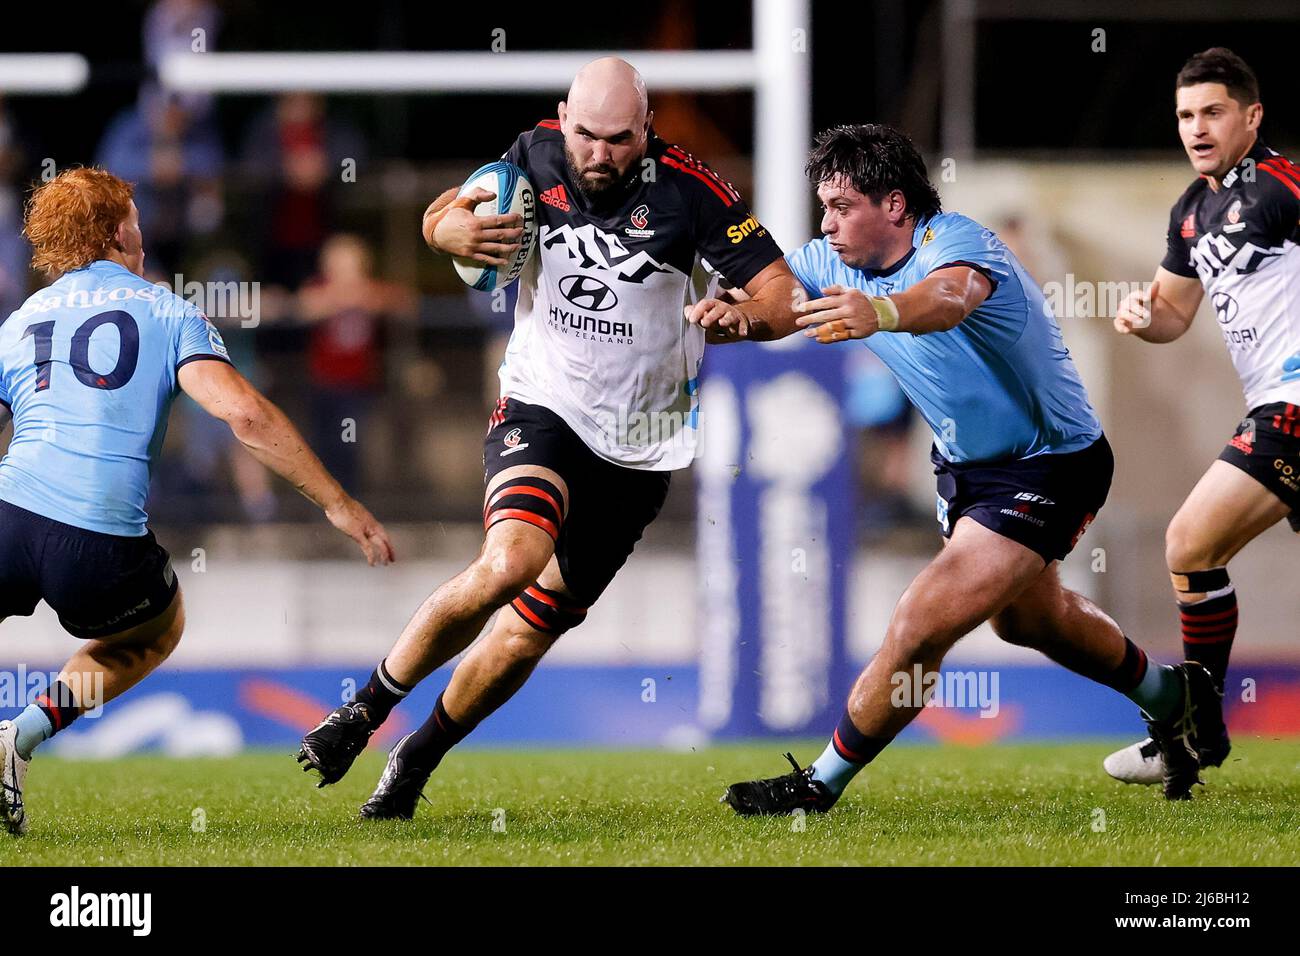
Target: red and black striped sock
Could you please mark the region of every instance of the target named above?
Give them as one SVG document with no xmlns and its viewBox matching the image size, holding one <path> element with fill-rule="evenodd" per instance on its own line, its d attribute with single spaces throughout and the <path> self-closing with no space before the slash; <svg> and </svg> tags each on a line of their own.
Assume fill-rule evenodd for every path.
<svg viewBox="0 0 1300 956">
<path fill-rule="evenodd" d="M 1235 590 L 1230 585 L 1226 592 L 1217 592 L 1199 602 L 1190 604 L 1178 602 L 1185 658 L 1202 664 L 1210 673 L 1219 687 L 1223 687 L 1232 645 L 1238 625 L 1238 604 Z"/>
<path fill-rule="evenodd" d="M 61 680 L 56 680 L 44 694 L 40 694 L 33 702 L 45 715 L 50 722 L 53 734 L 62 731 L 80 716 L 81 708 L 71 688 Z"/>
<path fill-rule="evenodd" d="M 412 734 L 404 753 L 413 765 L 432 769 L 436 767 L 449 750 L 462 740 L 473 730 L 473 726 L 462 725 L 449 716 L 443 704 L 443 694 L 439 694 L 433 711 L 423 725 Z"/>
<path fill-rule="evenodd" d="M 877 756 L 892 741 L 892 737 L 885 738 L 869 737 L 859 731 L 846 708 L 832 738 L 832 744 L 837 755 L 851 763 L 865 765 Z"/>
</svg>

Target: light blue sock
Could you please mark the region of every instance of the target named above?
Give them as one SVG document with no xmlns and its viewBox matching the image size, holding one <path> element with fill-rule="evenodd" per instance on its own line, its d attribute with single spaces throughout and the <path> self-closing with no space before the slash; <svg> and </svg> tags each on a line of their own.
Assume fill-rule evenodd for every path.
<svg viewBox="0 0 1300 956">
<path fill-rule="evenodd" d="M 1174 667 L 1151 662 L 1137 687 L 1126 695 L 1136 703 L 1149 715 L 1158 720 L 1163 720 L 1172 716 L 1181 708 L 1183 700 L 1183 684 Z"/>
<path fill-rule="evenodd" d="M 833 743 L 828 743 L 827 747 L 818 759 L 812 765 L 812 778 L 824 783 L 837 798 L 841 795 L 854 777 L 865 765 L 851 762 L 842 758 L 836 751 Z"/>
<path fill-rule="evenodd" d="M 36 747 L 54 734 L 54 728 L 46 713 L 34 703 L 26 707 L 13 721 L 17 729 L 16 748 L 18 755 L 25 760 L 29 760 Z"/>
</svg>

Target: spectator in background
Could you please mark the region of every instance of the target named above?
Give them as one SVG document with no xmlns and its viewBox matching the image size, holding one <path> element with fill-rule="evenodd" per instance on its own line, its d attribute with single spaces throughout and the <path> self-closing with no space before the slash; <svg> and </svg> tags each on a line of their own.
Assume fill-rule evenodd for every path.
<svg viewBox="0 0 1300 956">
<path fill-rule="evenodd" d="M 216 5 L 208 0 L 159 0 L 147 11 L 142 24 L 142 40 L 145 60 L 156 72 L 168 55 L 175 53 L 207 52 L 215 50 L 221 14 Z M 187 92 L 179 96 L 182 107 L 191 117 L 207 117 L 212 111 L 212 94 L 199 92 Z"/>
<path fill-rule="evenodd" d="M 334 227 L 337 189 L 344 184 L 343 165 L 347 159 L 359 164 L 363 158 L 363 139 L 350 125 L 327 118 L 324 99 L 312 93 L 300 92 L 279 96 L 272 108 L 254 121 L 247 136 L 242 159 L 245 176 L 259 185 L 260 201 L 254 206 L 268 211 L 266 246 L 262 272 L 267 281 L 295 290 L 313 272 L 320 247 Z"/>
<path fill-rule="evenodd" d="M 383 348 L 387 321 L 414 317 L 416 299 L 410 290 L 374 277 L 372 252 L 363 240 L 351 234 L 338 234 L 327 240 L 320 253 L 319 275 L 303 285 L 298 297 L 299 317 L 310 326 L 307 354 L 311 391 L 313 447 L 346 490 L 357 488 L 361 476 L 360 439 L 373 401 L 384 385 Z"/>
<path fill-rule="evenodd" d="M 154 85 L 145 85 L 135 106 L 119 115 L 109 125 L 99 146 L 97 164 L 136 185 L 135 198 L 141 221 L 148 225 L 150 265 L 169 275 L 180 267 L 189 240 L 210 235 L 220 226 L 224 212 L 219 178 L 224 165 L 220 138 L 210 115 L 190 113 L 181 98 Z"/>
<path fill-rule="evenodd" d="M 253 522 L 264 522 L 273 519 L 277 512 L 277 503 L 269 472 L 258 463 L 224 423 L 203 411 L 201 407 L 186 395 L 180 395 L 175 406 L 184 433 L 180 461 L 189 490 L 212 494 L 221 488 L 224 477 L 229 477 L 244 517 Z M 254 327 L 244 327 L 244 319 L 260 319 L 222 310 L 209 303 L 197 303 L 221 333 L 233 365 L 261 392 L 269 391 L 269 378 L 257 355 Z M 249 281 L 249 265 L 235 252 L 219 251 L 197 265 L 195 278 L 204 284 L 243 283 Z M 171 276 L 161 280 L 170 288 Z M 205 515 L 193 515 L 197 522 Z M 180 295 L 184 289 L 174 289 Z"/>
</svg>

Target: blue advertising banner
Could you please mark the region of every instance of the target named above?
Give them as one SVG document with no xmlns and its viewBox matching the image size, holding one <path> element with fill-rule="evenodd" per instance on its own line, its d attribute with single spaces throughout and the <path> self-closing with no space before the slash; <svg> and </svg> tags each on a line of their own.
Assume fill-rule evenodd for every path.
<svg viewBox="0 0 1300 956">
<path fill-rule="evenodd" d="M 175 756 L 230 755 L 249 747 L 282 749 L 288 761 L 300 738 L 364 678 L 362 673 L 330 668 L 175 670 L 163 668 L 131 691 L 57 735 L 41 752 L 54 756 L 104 759 L 145 751 Z M 552 666 L 544 663 L 516 696 L 475 730 L 464 746 L 515 747 L 557 746 L 698 749 L 707 743 L 694 718 L 704 683 L 695 667 L 665 669 L 651 666 Z M 1115 691 L 1054 666 L 1002 666 L 974 672 L 945 670 L 942 691 L 900 738 L 898 744 L 935 743 L 969 746 L 1079 738 L 1137 739 L 1146 733 L 1136 706 Z M 1300 736 L 1300 665 L 1247 665 L 1230 671 L 1224 709 L 1235 740 Z M 374 746 L 384 749 L 425 720 L 450 675 L 446 667 L 420 685 L 376 735 Z M 821 724 L 773 740 L 774 747 L 793 745 L 800 735 L 823 741 L 829 732 Z M 1 717 L 12 717 L 20 707 L 6 696 L 12 688 L 0 679 Z M 831 698 L 837 709 L 843 692 L 837 688 Z M 759 734 L 770 738 L 775 732 L 760 726 Z"/>
<path fill-rule="evenodd" d="M 698 460 L 697 562 L 700 585 L 698 622 L 701 643 L 699 721 L 710 734 L 733 737 L 827 732 L 834 726 L 853 675 L 845 651 L 847 578 L 854 547 L 850 438 L 843 419 L 846 348 L 811 345 L 801 337 L 767 345 L 731 345 L 708 349 L 703 371 L 700 453 Z"/>
</svg>

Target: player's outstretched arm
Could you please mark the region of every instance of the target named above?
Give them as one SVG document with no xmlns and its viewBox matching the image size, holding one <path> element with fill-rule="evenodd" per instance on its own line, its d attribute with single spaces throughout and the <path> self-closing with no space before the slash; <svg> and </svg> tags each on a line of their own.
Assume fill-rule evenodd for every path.
<svg viewBox="0 0 1300 956">
<path fill-rule="evenodd" d="M 205 411 L 228 424 L 234 434 L 258 461 L 289 482 L 302 494 L 322 509 L 330 522 L 359 545 L 371 565 L 386 565 L 396 559 L 385 528 L 367 509 L 349 495 L 329 473 L 298 431 L 279 408 L 263 396 L 233 367 L 222 361 L 199 361 L 185 364 L 177 373 L 180 385 Z"/>
<path fill-rule="evenodd" d="M 992 293 L 992 283 L 978 270 L 963 265 L 936 269 L 924 279 L 903 291 L 887 296 L 871 296 L 859 289 L 832 285 L 823 290 L 824 296 L 795 306 L 800 315 L 796 323 L 805 329 L 805 334 L 824 344 L 863 338 L 881 331 L 921 334 L 950 330 L 958 325 Z"/>
<path fill-rule="evenodd" d="M 458 189 L 452 188 L 441 194 L 425 211 L 422 223 L 422 235 L 427 245 L 436 253 L 449 255 L 495 266 L 505 266 L 517 250 L 523 231 L 523 217 L 517 214 L 482 216 L 475 215 L 474 209 L 479 203 L 495 198 L 495 194 L 478 187 L 463 197 L 457 198 Z"/>
<path fill-rule="evenodd" d="M 794 305 L 801 297 L 802 288 L 784 259 L 780 258 L 765 267 L 740 290 L 729 290 L 714 298 L 702 300 L 685 309 L 686 320 L 705 329 L 707 343 L 716 344 L 747 340 L 768 341 L 782 338 L 798 330 Z"/>
<path fill-rule="evenodd" d="M 1147 289 L 1135 289 L 1121 303 L 1113 323 L 1120 334 L 1132 334 L 1148 342 L 1159 344 L 1175 341 L 1188 330 L 1203 299 L 1204 291 L 1199 279 L 1182 276 L 1162 268 L 1157 269 L 1156 277 Z"/>
</svg>

